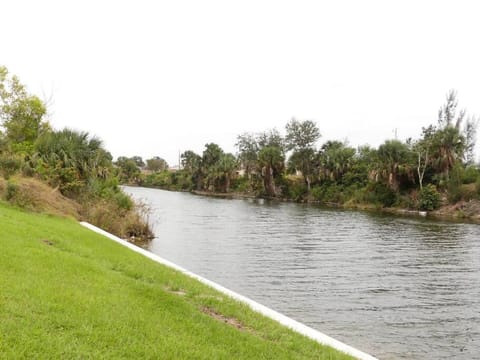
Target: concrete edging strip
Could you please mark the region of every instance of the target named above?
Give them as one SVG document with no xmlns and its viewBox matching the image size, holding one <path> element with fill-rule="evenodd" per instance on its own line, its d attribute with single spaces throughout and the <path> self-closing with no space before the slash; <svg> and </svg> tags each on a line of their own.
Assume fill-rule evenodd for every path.
<svg viewBox="0 0 480 360">
<path fill-rule="evenodd" d="M 86 222 L 79 223 L 87 228 L 104 236 L 128 248 L 159 263 L 176 270 L 207 285 L 232 298 L 246 304 L 253 310 L 276 321 L 285 326 L 324 345 L 326 345 L 362 360 L 377 360 L 376 358 L 341 342 L 280 313 L 269 308 L 246 297 L 230 290 L 216 283 L 191 272 L 165 259 L 142 248 L 136 246 L 124 240 L 97 227 Z"/>
</svg>

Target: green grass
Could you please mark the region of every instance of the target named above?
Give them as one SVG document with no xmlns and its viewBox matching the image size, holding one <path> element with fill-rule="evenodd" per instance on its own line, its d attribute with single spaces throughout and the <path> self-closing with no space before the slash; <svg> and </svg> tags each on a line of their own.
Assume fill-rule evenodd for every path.
<svg viewBox="0 0 480 360">
<path fill-rule="evenodd" d="M 350 359 L 350 357 L 303 337 L 252 311 L 245 306 L 175 271 L 156 263 L 82 227 L 73 220 L 25 212 L 0 202 L 0 358 L 57 359 L 280 359 Z"/>
</svg>

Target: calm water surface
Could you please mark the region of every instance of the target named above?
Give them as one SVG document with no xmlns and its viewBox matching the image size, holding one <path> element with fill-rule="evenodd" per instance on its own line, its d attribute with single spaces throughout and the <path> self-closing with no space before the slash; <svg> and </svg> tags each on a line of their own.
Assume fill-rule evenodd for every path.
<svg viewBox="0 0 480 360">
<path fill-rule="evenodd" d="M 156 237 L 149 246 L 149 250 L 194 272 L 257 301 L 359 349 L 383 359 L 480 359 L 480 225 L 442 222 L 423 219 L 386 216 L 361 212 L 330 210 L 287 203 L 271 203 L 259 200 L 225 200 L 151 189 L 125 187 L 127 192 L 149 204 L 153 211 L 151 217 Z"/>
</svg>

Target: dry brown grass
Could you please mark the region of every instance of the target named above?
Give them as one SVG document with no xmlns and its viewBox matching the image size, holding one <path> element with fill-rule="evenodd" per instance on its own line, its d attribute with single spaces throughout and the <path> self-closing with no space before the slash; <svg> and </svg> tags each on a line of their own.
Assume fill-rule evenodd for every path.
<svg viewBox="0 0 480 360">
<path fill-rule="evenodd" d="M 0 199 L 4 199 L 4 194 L 5 194 L 7 182 L 4 178 L 0 177 Z"/>
<path fill-rule="evenodd" d="M 150 240 L 153 236 L 148 221 L 148 210 L 142 204 L 137 204 L 131 209 L 123 209 L 113 200 L 107 200 L 97 199 L 79 203 L 62 195 L 58 189 L 53 189 L 45 183 L 35 178 L 17 176 L 6 180 L 0 176 L 0 199 L 19 207 L 34 212 L 45 213 L 60 216 L 72 217 L 78 220 L 87 221 L 122 238 L 138 241 Z"/>
<path fill-rule="evenodd" d="M 20 207 L 24 208 L 30 211 L 46 213 L 54 215 L 72 217 L 80 219 L 80 205 L 74 201 L 63 196 L 57 189 L 53 189 L 46 184 L 35 178 L 23 177 L 17 176 L 8 180 L 0 179 L 0 198 Z"/>
<path fill-rule="evenodd" d="M 100 200 L 101 201 L 91 202 L 83 207 L 82 216 L 85 220 L 99 227 L 120 237 L 135 241 L 150 240 L 153 236 L 146 215 L 146 210 L 143 206 L 138 204 L 132 209 L 128 210 L 120 208 L 115 202 Z"/>
</svg>

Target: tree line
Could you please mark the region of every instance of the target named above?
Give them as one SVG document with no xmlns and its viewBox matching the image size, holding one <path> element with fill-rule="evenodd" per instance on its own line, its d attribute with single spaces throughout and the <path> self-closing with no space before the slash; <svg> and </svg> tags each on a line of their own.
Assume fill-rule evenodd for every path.
<svg viewBox="0 0 480 360">
<path fill-rule="evenodd" d="M 123 179 L 133 181 L 141 185 L 178 190 L 192 190 L 225 193 L 235 192 L 270 198 L 285 198 L 294 200 L 353 205 L 366 204 L 389 207 L 394 206 L 427 210 L 433 210 L 441 204 L 480 197 L 480 170 L 473 160 L 478 119 L 474 116 L 468 116 L 466 111 L 458 108 L 457 93 L 451 89 L 439 111 L 436 123 L 422 129 L 418 138 L 405 140 L 387 139 L 377 149 L 368 145 L 354 148 L 345 141 L 327 140 L 321 146 L 317 145 L 321 137 L 320 129 L 314 121 L 293 119 L 286 124 L 284 134 L 274 128 L 258 133 L 244 133 L 236 136 L 236 154 L 226 153 L 215 143 L 207 143 L 202 154 L 189 150 L 181 154 L 181 170 L 167 171 L 169 165 L 149 173 L 141 172 L 138 162 L 132 157 L 127 168 L 124 156 L 115 162 Z"/>
<path fill-rule="evenodd" d="M 372 204 L 376 206 L 394 206 L 431 210 L 443 203 L 479 198 L 480 190 L 479 170 L 473 159 L 478 119 L 458 107 L 457 92 L 448 91 L 445 102 L 439 109 L 436 122 L 422 129 L 418 137 L 404 140 L 388 139 L 376 148 L 367 145 L 355 148 L 344 141 L 326 140 L 319 146 L 321 132 L 315 121 L 291 119 L 285 126 L 283 133 L 274 128 L 257 133 L 244 133 L 237 136 L 235 154 L 225 152 L 217 143 L 208 143 L 201 154 L 188 150 L 181 154 L 181 168 L 170 172 L 167 162 L 159 156 L 144 161 L 140 156 L 129 157 L 121 156 L 115 162 L 100 140 L 84 132 L 68 129 L 54 130 L 47 120 L 47 107 L 41 99 L 29 93 L 19 79 L 0 66 L 0 176 L 8 181 L 10 195 L 15 193 L 15 175 L 28 176 L 42 180 L 68 197 L 82 203 L 86 213 L 93 208 L 92 204 L 108 203 L 113 213 L 124 213 L 133 209 L 133 203 L 119 188 L 119 183 L 132 183 L 176 190 L 227 193 L 233 192 L 269 198 L 277 198 L 349 205 Z"/>
</svg>

